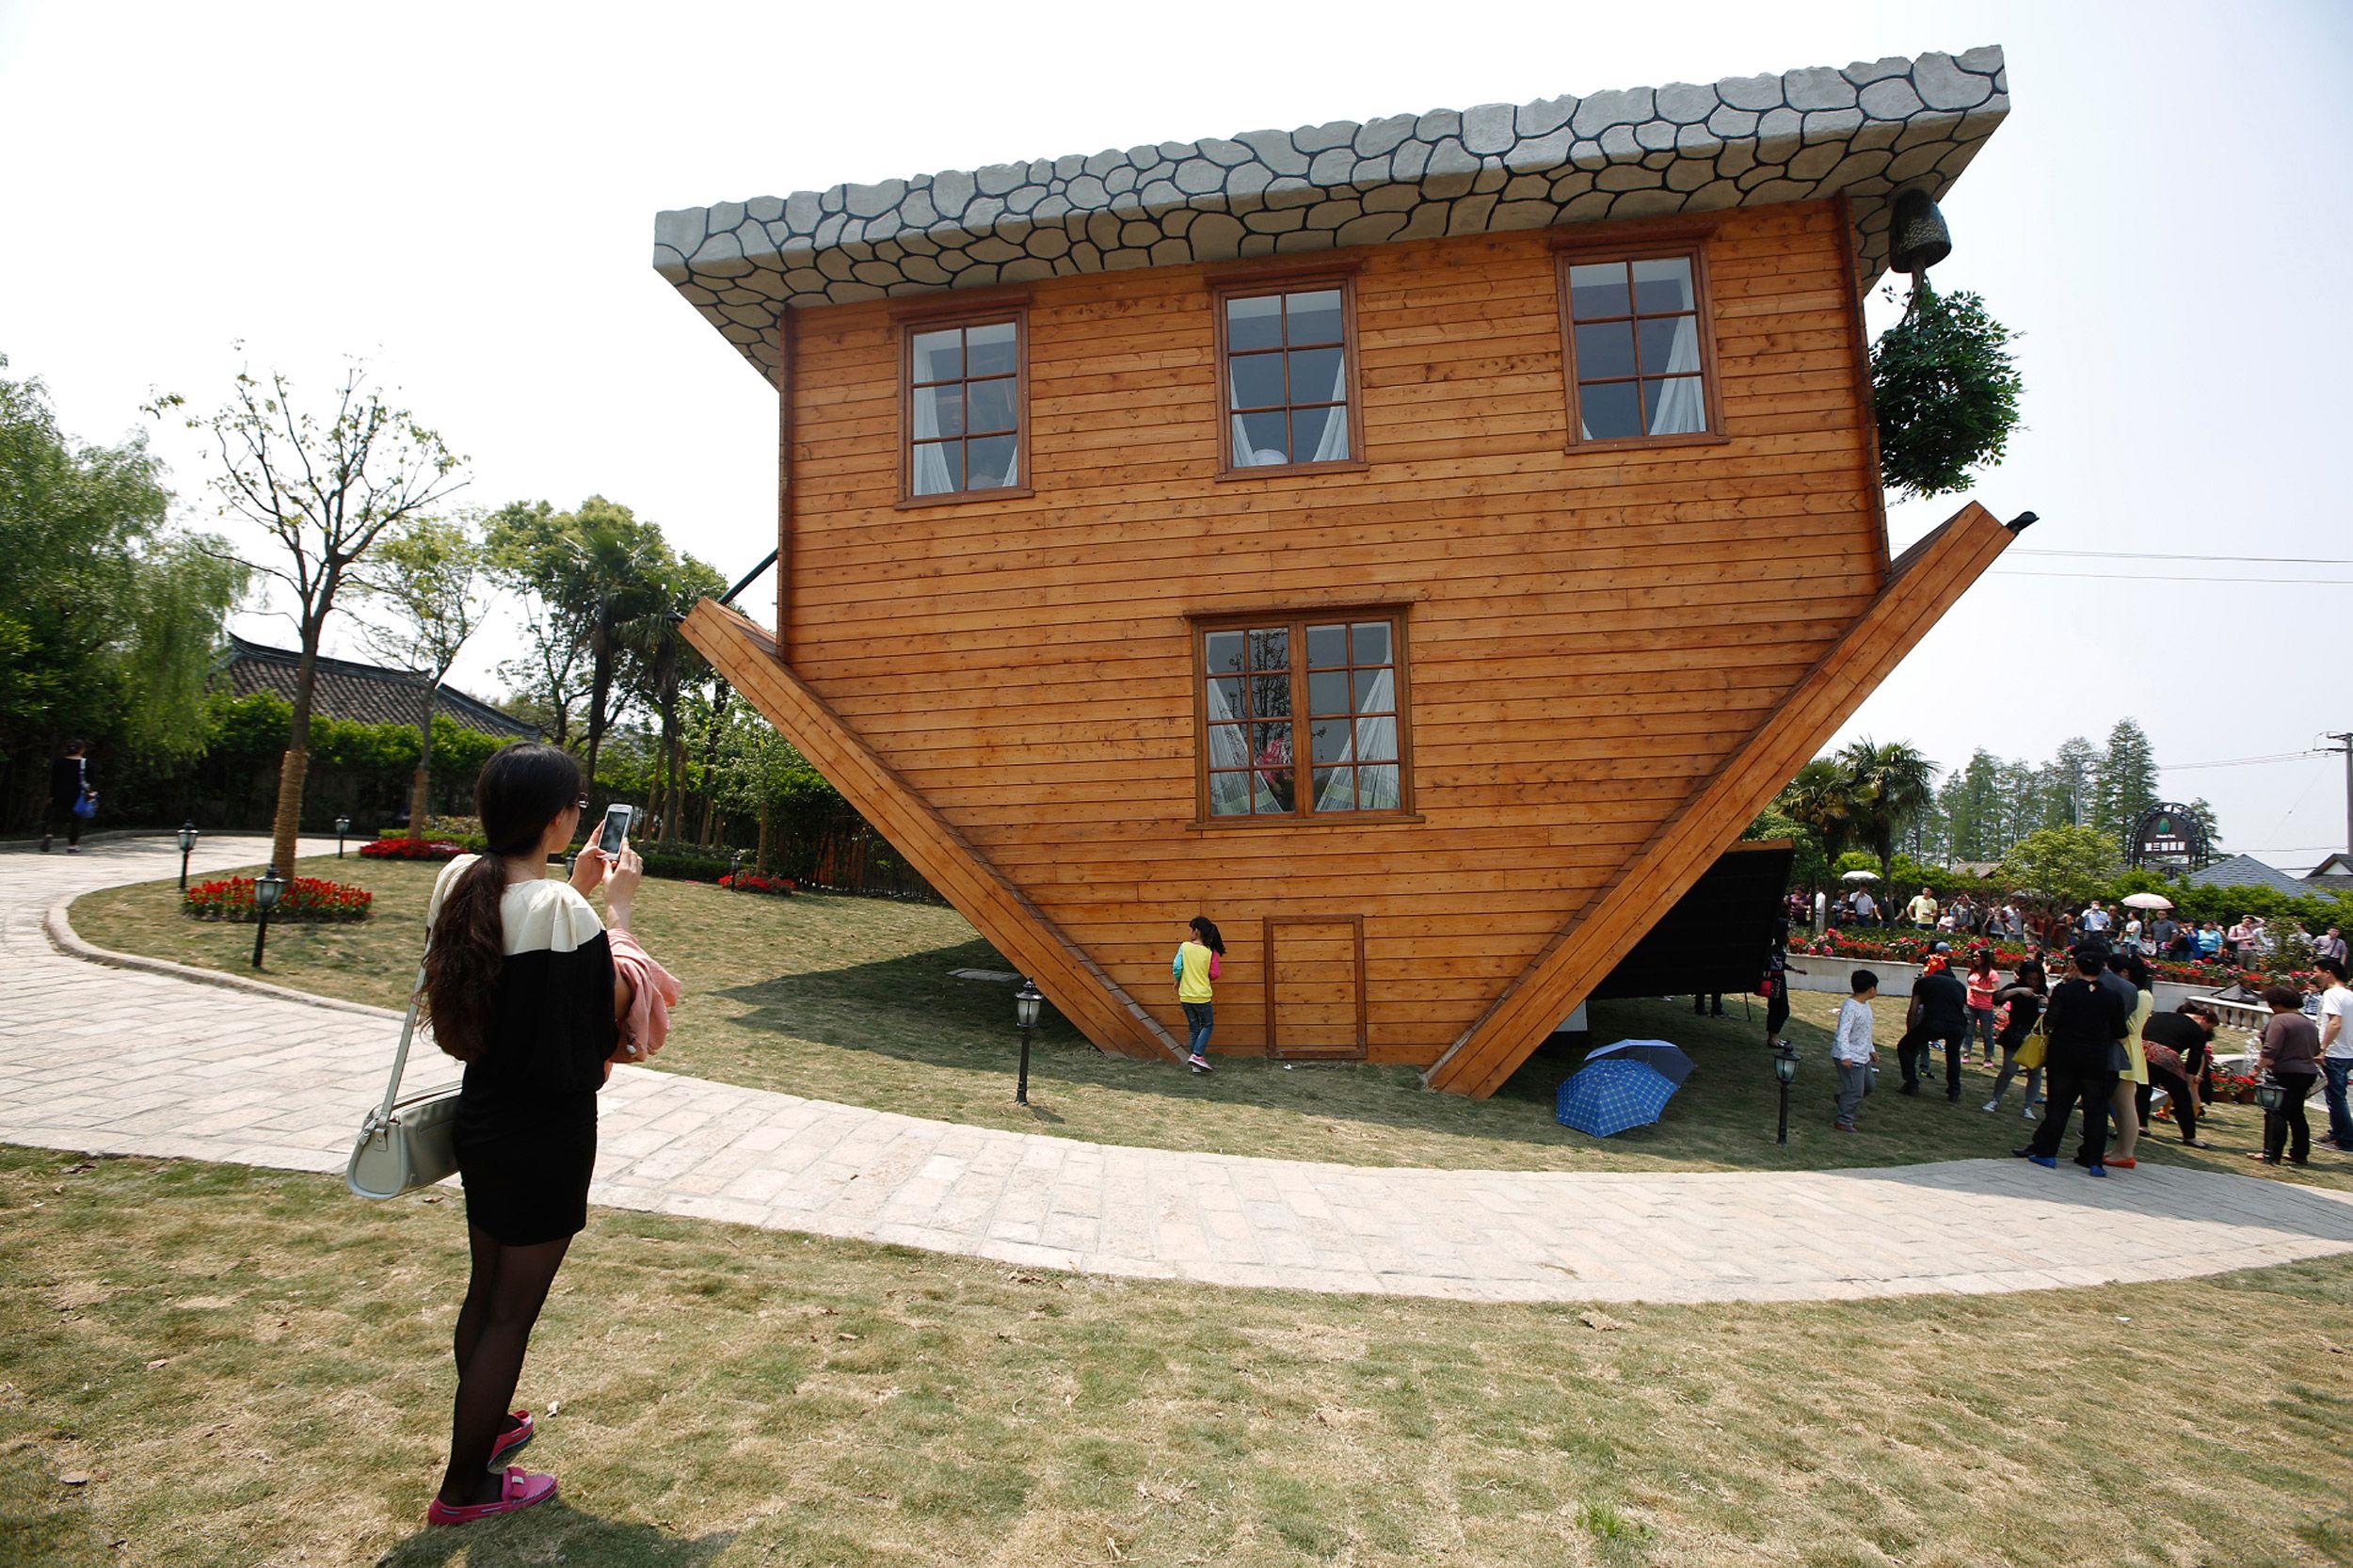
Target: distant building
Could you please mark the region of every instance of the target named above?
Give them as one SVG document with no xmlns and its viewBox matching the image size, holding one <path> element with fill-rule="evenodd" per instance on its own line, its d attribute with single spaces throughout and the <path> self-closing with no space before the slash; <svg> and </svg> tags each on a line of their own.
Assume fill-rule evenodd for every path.
<svg viewBox="0 0 2353 1568">
<path fill-rule="evenodd" d="M 2310 888 L 2338 892 L 2353 892 L 2353 855 L 2340 853 L 2331 855 L 2304 874 L 2303 881 Z"/>
<path fill-rule="evenodd" d="M 2192 887 L 2265 888 L 2293 897 L 2311 896 L 2315 888 L 2249 856 L 2242 854 L 2233 856 L 2188 874 L 2185 881 Z"/>
<path fill-rule="evenodd" d="M 431 680 L 424 673 L 321 656 L 317 661 L 312 710 L 325 717 L 373 724 L 417 724 Z M 253 643 L 232 634 L 230 651 L 217 672 L 236 696 L 264 693 L 293 701 L 300 652 Z M 539 728 L 444 684 L 433 691 L 434 712 L 457 726 L 482 733 L 536 740 L 542 737 Z"/>
</svg>

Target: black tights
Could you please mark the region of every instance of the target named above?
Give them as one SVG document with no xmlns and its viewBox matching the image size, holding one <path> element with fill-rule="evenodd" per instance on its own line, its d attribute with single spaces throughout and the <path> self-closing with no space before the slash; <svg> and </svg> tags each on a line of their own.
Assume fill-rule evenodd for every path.
<svg viewBox="0 0 2353 1568">
<path fill-rule="evenodd" d="M 457 1317 L 453 1345 L 458 1375 L 453 1416 L 451 1456 L 440 1492 L 443 1502 L 463 1507 L 495 1494 L 488 1470 L 492 1447 L 504 1429 L 532 1330 L 569 1244 L 569 1238 L 526 1246 L 504 1246 L 478 1227 L 470 1227 L 472 1272 L 465 1299 Z"/>
<path fill-rule="evenodd" d="M 1778 1040 L 1791 1012 L 1786 993 L 1786 982 L 1779 982 L 1769 1000 L 1766 1019 L 1766 1029 L 1769 1040 Z"/>
</svg>

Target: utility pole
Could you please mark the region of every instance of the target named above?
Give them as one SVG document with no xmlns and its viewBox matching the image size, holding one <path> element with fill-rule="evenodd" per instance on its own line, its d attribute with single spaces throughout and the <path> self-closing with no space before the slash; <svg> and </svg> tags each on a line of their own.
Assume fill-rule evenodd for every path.
<svg viewBox="0 0 2353 1568">
<path fill-rule="evenodd" d="M 2336 746 L 2325 749 L 2342 752 L 2346 758 L 2346 848 L 2348 856 L 2353 856 L 2353 731 L 2326 733 L 2324 737 L 2339 743 Z"/>
</svg>

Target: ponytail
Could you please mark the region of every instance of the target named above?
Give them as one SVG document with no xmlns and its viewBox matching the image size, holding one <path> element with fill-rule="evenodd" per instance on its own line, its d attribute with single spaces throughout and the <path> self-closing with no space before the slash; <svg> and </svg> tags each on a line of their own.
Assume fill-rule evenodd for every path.
<svg viewBox="0 0 2353 1568">
<path fill-rule="evenodd" d="M 1190 921 L 1191 928 L 1202 944 L 1214 953 L 1222 956 L 1226 950 L 1217 926 L 1205 916 L 1197 916 Z"/>
<path fill-rule="evenodd" d="M 441 1050 L 461 1062 L 476 1061 L 486 1044 L 504 957 L 503 899 L 507 880 L 503 857 L 535 854 L 556 817 L 574 806 L 580 788 L 580 767 L 568 752 L 540 743 L 516 743 L 500 749 L 485 764 L 476 783 L 475 803 L 487 841 L 486 852 L 449 887 L 430 932 L 419 1000 Z"/>
</svg>

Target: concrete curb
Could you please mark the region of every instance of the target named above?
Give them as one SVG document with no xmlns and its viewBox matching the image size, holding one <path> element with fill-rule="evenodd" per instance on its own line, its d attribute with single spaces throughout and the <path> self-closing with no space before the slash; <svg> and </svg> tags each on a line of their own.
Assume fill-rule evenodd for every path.
<svg viewBox="0 0 2353 1568">
<path fill-rule="evenodd" d="M 44 933 L 53 947 L 66 956 L 105 967 L 148 972 L 218 987 L 274 998 L 319 1008 L 397 1021 L 404 1018 L 405 1013 L 321 996 L 215 970 L 99 948 L 80 938 L 70 922 L 69 905 L 82 894 L 69 894 L 51 904 L 44 918 Z"/>
</svg>

